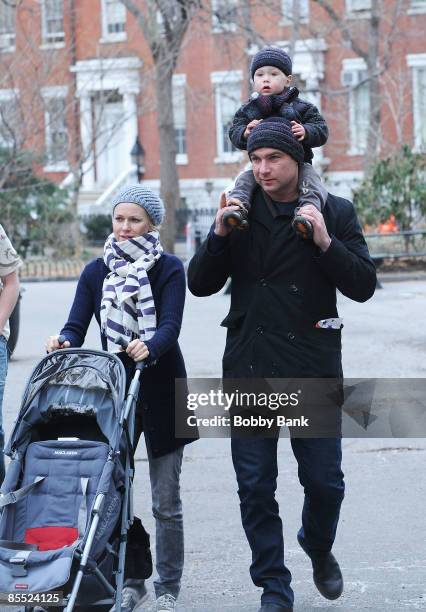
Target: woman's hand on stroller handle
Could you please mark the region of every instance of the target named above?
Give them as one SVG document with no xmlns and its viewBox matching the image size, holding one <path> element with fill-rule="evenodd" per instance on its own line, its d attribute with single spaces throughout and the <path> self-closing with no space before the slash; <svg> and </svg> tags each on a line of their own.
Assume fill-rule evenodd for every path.
<svg viewBox="0 0 426 612">
<path fill-rule="evenodd" d="M 141 362 L 146 359 L 149 355 L 149 351 L 147 347 L 144 342 L 138 339 L 133 340 L 128 343 L 123 337 L 119 337 L 116 341 L 126 352 L 135 362 Z"/>
<path fill-rule="evenodd" d="M 48 354 L 56 350 L 64 348 L 68 348 L 71 346 L 69 341 L 65 337 L 64 335 L 56 335 L 48 337 L 46 345 L 46 350 Z"/>
</svg>

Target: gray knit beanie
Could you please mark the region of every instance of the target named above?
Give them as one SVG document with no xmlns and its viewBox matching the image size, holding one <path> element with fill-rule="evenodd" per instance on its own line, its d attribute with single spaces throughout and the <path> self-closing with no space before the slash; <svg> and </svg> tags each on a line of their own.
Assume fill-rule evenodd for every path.
<svg viewBox="0 0 426 612">
<path fill-rule="evenodd" d="M 112 203 L 113 211 L 118 204 L 123 203 L 133 203 L 142 207 L 146 212 L 154 225 L 159 225 L 163 222 L 165 214 L 165 208 L 161 199 L 153 192 L 149 189 L 137 184 L 133 184 L 125 187 L 118 192 L 114 198 Z"/>
<path fill-rule="evenodd" d="M 283 117 L 269 117 L 254 127 L 247 140 L 247 149 L 249 156 L 257 149 L 265 147 L 281 150 L 289 155 L 299 163 L 304 162 L 304 151 L 303 147 L 293 134 L 291 130 L 291 123 Z"/>
<path fill-rule="evenodd" d="M 273 66 L 279 69 L 287 76 L 292 74 L 292 61 L 289 55 L 281 48 L 272 46 L 267 46 L 256 53 L 252 60 L 250 68 L 251 77 L 253 79 L 255 71 L 259 68 L 266 66 Z"/>
</svg>

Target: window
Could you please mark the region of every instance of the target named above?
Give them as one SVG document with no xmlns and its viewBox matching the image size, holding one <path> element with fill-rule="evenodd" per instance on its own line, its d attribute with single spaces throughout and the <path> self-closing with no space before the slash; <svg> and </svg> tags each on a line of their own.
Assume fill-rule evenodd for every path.
<svg viewBox="0 0 426 612">
<path fill-rule="evenodd" d="M 18 100 L 18 94 L 16 90 L 10 89 L 5 90 L 0 90 L 0 147 L 9 147 L 17 145 L 19 146 L 21 138 L 20 137 L 21 132 L 20 129 L 20 114 Z"/>
<path fill-rule="evenodd" d="M 42 89 L 42 95 L 44 100 L 45 118 L 45 143 L 47 163 L 44 170 L 51 171 L 66 171 L 68 168 L 68 136 L 66 120 L 66 103 L 67 87 L 50 87 Z"/>
<path fill-rule="evenodd" d="M 360 16 L 359 14 L 361 14 L 371 10 L 371 0 L 346 0 L 346 10 L 348 14 L 355 16 L 355 15 Z"/>
<path fill-rule="evenodd" d="M 109 41 L 117 41 L 126 39 L 126 7 L 118 0 L 102 0 L 102 19 L 103 39 Z"/>
<path fill-rule="evenodd" d="M 370 100 L 369 93 L 369 82 L 361 83 L 367 76 L 365 61 L 358 58 L 354 59 L 343 60 L 342 84 L 349 88 L 348 98 L 349 108 L 349 127 L 350 147 L 348 153 L 350 155 L 356 155 L 364 153 L 366 149 L 368 135 L 369 123 Z"/>
<path fill-rule="evenodd" d="M 411 54 L 407 56 L 407 64 L 412 70 L 412 87 L 413 109 L 413 128 L 414 144 L 417 151 L 426 151 L 426 124 L 425 120 L 426 112 L 426 53 L 422 54 Z"/>
<path fill-rule="evenodd" d="M 63 22 L 63 0 L 43 0 L 42 7 L 42 33 L 43 45 L 50 45 L 58 43 L 63 44 L 65 38 Z"/>
<path fill-rule="evenodd" d="M 241 159 L 241 154 L 231 143 L 228 133 L 235 113 L 241 104 L 241 89 L 242 71 L 232 71 L 230 72 L 222 72 L 212 73 L 211 79 L 214 86 L 216 113 L 216 129 L 217 151 L 216 163 L 230 162 L 234 162 Z"/>
<path fill-rule="evenodd" d="M 157 10 L 156 15 L 156 23 L 158 35 L 160 37 L 164 37 L 165 35 L 165 28 L 164 19 L 162 14 L 160 10 Z"/>
<path fill-rule="evenodd" d="M 408 10 L 408 14 L 412 15 L 426 13 L 426 0 L 411 0 Z"/>
<path fill-rule="evenodd" d="M 186 75 L 173 75 L 173 109 L 176 149 L 177 155 L 176 159 L 177 163 L 183 164 L 188 163 L 187 154 L 186 129 L 186 92 L 185 94 L 186 79 Z"/>
<path fill-rule="evenodd" d="M 0 1 L 0 51 L 13 51 L 15 44 L 15 7 L 4 3 Z"/>
<path fill-rule="evenodd" d="M 418 126 L 416 127 L 416 131 L 418 143 L 416 143 L 422 150 L 426 150 L 426 122 L 423 120 L 426 115 L 426 65 L 425 67 L 417 71 L 417 96 L 420 108 L 418 116 L 424 118 L 420 121 L 418 121 Z"/>
<path fill-rule="evenodd" d="M 229 32 L 236 31 L 238 20 L 238 0 L 212 0 L 212 26 L 213 32 Z"/>
<path fill-rule="evenodd" d="M 307 22 L 309 14 L 309 0 L 282 0 L 282 13 L 283 17 L 282 24 L 291 24 L 297 22 Z"/>
</svg>

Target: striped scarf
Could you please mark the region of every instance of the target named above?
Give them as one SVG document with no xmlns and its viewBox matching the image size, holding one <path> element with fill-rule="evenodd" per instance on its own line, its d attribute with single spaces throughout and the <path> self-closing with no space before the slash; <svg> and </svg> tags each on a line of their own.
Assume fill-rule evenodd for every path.
<svg viewBox="0 0 426 612">
<path fill-rule="evenodd" d="M 107 239 L 104 248 L 104 262 L 110 271 L 104 281 L 100 313 L 101 323 L 101 329 L 107 338 L 108 352 L 118 352 L 119 348 L 115 340 L 120 336 L 129 342 L 134 339 L 148 340 L 153 336 L 156 330 L 156 312 L 150 283 L 148 278 L 147 271 L 152 268 L 162 255 L 163 248 L 159 240 L 159 231 L 151 231 L 141 236 L 124 241 L 117 241 L 112 233 Z"/>
</svg>

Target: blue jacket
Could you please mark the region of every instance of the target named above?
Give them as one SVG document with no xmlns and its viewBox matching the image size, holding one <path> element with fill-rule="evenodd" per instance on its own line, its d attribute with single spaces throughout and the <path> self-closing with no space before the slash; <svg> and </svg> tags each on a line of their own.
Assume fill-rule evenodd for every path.
<svg viewBox="0 0 426 612">
<path fill-rule="evenodd" d="M 154 457 L 163 455 L 193 440 L 175 439 L 175 378 L 186 378 L 185 366 L 178 342 L 181 327 L 185 296 L 185 276 L 182 262 L 175 256 L 164 253 L 157 263 L 148 272 L 157 314 L 157 330 L 154 336 L 146 342 L 150 354 L 141 378 L 141 387 L 138 405 L 137 420 L 141 420 L 143 429 L 152 453 Z M 103 282 L 109 270 L 100 257 L 86 265 L 80 277 L 68 320 L 61 332 L 70 342 L 72 347 L 81 347 L 93 315 L 100 326 L 100 310 Z M 123 360 L 128 376 L 128 383 L 132 375 L 134 363 L 126 356 Z M 106 337 L 101 333 L 102 349 L 107 350 Z"/>
</svg>

